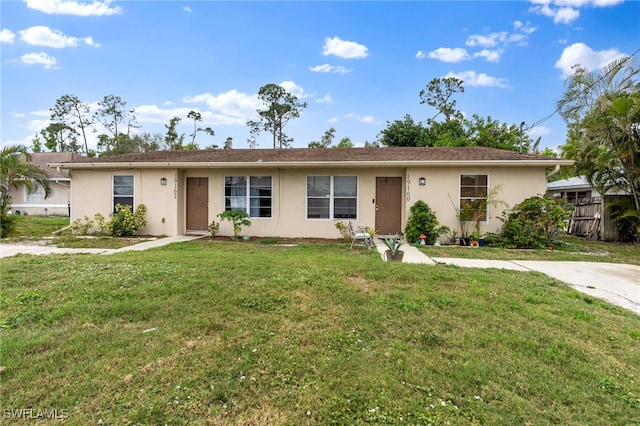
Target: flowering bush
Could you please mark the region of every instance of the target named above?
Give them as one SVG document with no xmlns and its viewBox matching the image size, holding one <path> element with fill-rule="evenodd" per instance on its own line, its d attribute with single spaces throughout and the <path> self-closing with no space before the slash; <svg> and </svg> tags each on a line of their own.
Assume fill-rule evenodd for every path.
<svg viewBox="0 0 640 426">
<path fill-rule="evenodd" d="M 137 230 L 145 227 L 147 223 L 145 216 L 146 211 L 146 207 L 143 203 L 139 205 L 133 213 L 131 207 L 127 205 L 116 204 L 115 209 L 115 213 L 110 214 L 110 218 L 107 222 L 104 217 L 98 213 L 93 216 L 99 229 L 108 234 L 115 237 L 128 236 L 132 236 Z"/>
<path fill-rule="evenodd" d="M 71 225 L 71 230 L 73 235 L 87 235 L 94 226 L 93 221 L 89 217 L 85 215 L 83 219 L 75 219 Z"/>
<path fill-rule="evenodd" d="M 523 248 L 545 248 L 553 245 L 553 238 L 559 233 L 563 233 L 565 222 L 570 217 L 571 205 L 564 199 L 553 199 L 547 196 L 535 196 L 525 200 L 509 211 L 503 213 L 501 219 L 504 223 L 501 234 L 497 240 L 498 244 L 508 247 Z"/>
</svg>

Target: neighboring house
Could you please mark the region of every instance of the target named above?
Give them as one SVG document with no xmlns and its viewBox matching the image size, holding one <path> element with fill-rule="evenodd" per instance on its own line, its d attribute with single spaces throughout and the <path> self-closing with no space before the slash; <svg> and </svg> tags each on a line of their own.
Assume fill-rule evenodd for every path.
<svg viewBox="0 0 640 426">
<path fill-rule="evenodd" d="M 11 188 L 9 194 L 12 200 L 11 209 L 14 214 L 43 215 L 60 215 L 69 216 L 71 172 L 53 167 L 48 167 L 48 163 L 63 163 L 78 161 L 85 161 L 89 158 L 74 153 L 68 152 L 57 153 L 53 152 L 35 153 L 31 154 L 31 163 L 38 165 L 45 172 L 48 177 L 51 190 L 51 195 L 45 199 L 45 193 L 43 188 L 38 185 L 35 191 L 29 192 L 26 187 L 22 186 L 18 188 Z"/>
<path fill-rule="evenodd" d="M 578 176 L 547 183 L 547 192 L 550 196 L 554 196 L 564 198 L 573 203 L 581 199 L 589 199 L 600 196 L 599 192 L 590 186 L 585 177 Z"/>
<path fill-rule="evenodd" d="M 578 176 L 547 183 L 547 193 L 551 196 L 558 196 L 566 199 L 572 203 L 582 199 L 590 199 L 603 196 L 598 190 L 592 187 L 584 176 Z M 628 194 L 624 191 L 614 189 L 607 191 L 606 195 L 624 195 Z"/>
<path fill-rule="evenodd" d="M 72 171 L 71 220 L 100 213 L 107 216 L 118 203 L 134 206 L 146 204 L 148 225 L 140 233 L 171 236 L 188 233 L 205 233 L 211 221 L 219 222 L 217 215 L 226 209 L 242 209 L 250 215 L 251 226 L 244 231 L 247 235 L 262 236 L 339 238 L 335 223 L 351 221 L 356 225 L 374 226 L 380 234 L 402 233 L 413 203 L 423 199 L 434 211 L 441 224 L 456 230 L 457 225 L 454 205 L 483 196 L 491 188 L 501 186 L 500 198 L 510 207 L 528 197 L 546 193 L 546 170 L 557 165 L 570 166 L 572 161 L 481 147 L 439 148 L 375 148 L 339 149 L 306 148 L 284 149 L 249 149 L 149 152 L 53 163 L 49 166 Z M 482 227 L 483 232 L 499 230 L 501 211 L 489 211 Z M 221 235 L 232 235 L 231 223 L 221 222 Z"/>
</svg>

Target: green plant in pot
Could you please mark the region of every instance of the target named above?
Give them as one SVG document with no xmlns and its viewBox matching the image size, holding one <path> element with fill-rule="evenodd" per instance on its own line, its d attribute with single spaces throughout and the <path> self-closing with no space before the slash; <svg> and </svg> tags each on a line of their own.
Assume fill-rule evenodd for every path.
<svg viewBox="0 0 640 426">
<path fill-rule="evenodd" d="M 243 227 L 248 227 L 252 224 L 249 219 L 249 216 L 246 212 L 238 210 L 227 210 L 217 215 L 222 220 L 227 220 L 232 222 L 234 234 L 234 240 L 239 240 L 239 235 Z"/>
<path fill-rule="evenodd" d="M 398 262 L 402 262 L 404 252 L 398 249 L 403 245 L 400 237 L 397 235 L 393 236 L 386 236 L 383 240 L 388 249 L 385 252 L 385 260 L 390 262 L 394 261 Z"/>
</svg>

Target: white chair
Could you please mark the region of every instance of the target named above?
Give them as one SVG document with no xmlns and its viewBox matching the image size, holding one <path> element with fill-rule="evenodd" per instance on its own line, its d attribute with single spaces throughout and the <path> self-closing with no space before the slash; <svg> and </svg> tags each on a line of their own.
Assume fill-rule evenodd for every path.
<svg viewBox="0 0 640 426">
<path fill-rule="evenodd" d="M 351 250 L 355 244 L 367 246 L 367 249 L 371 249 L 373 245 L 373 241 L 371 235 L 367 232 L 365 227 L 353 227 L 352 223 L 349 220 L 348 225 L 352 240 L 350 248 Z"/>
</svg>

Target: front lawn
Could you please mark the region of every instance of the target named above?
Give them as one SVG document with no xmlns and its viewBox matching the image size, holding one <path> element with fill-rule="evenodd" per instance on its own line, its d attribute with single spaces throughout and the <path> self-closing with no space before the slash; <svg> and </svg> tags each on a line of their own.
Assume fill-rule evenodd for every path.
<svg viewBox="0 0 640 426">
<path fill-rule="evenodd" d="M 68 414 L 67 425 L 179 424 L 449 424 L 453 425 L 596 424 L 637 424 L 640 420 L 640 316 L 577 292 L 543 274 L 381 262 L 376 251 L 350 250 L 343 244 L 302 244 L 292 247 L 265 244 L 194 241 L 138 252 L 109 255 L 19 256 L 0 260 L 3 287 L 0 302 L 1 378 L 3 409 L 55 409 Z M 5 422 L 22 424 L 24 420 L 9 416 Z"/>
<path fill-rule="evenodd" d="M 553 250 L 531 250 L 509 249 L 490 247 L 462 247 L 454 245 L 440 246 L 418 246 L 423 253 L 431 257 L 444 257 L 507 260 L 531 260 L 554 261 L 582 261 L 624 263 L 636 265 L 640 265 L 640 245 L 636 244 L 595 241 L 590 241 L 580 237 L 568 236 L 563 236 L 558 238 L 559 245 Z"/>
</svg>

